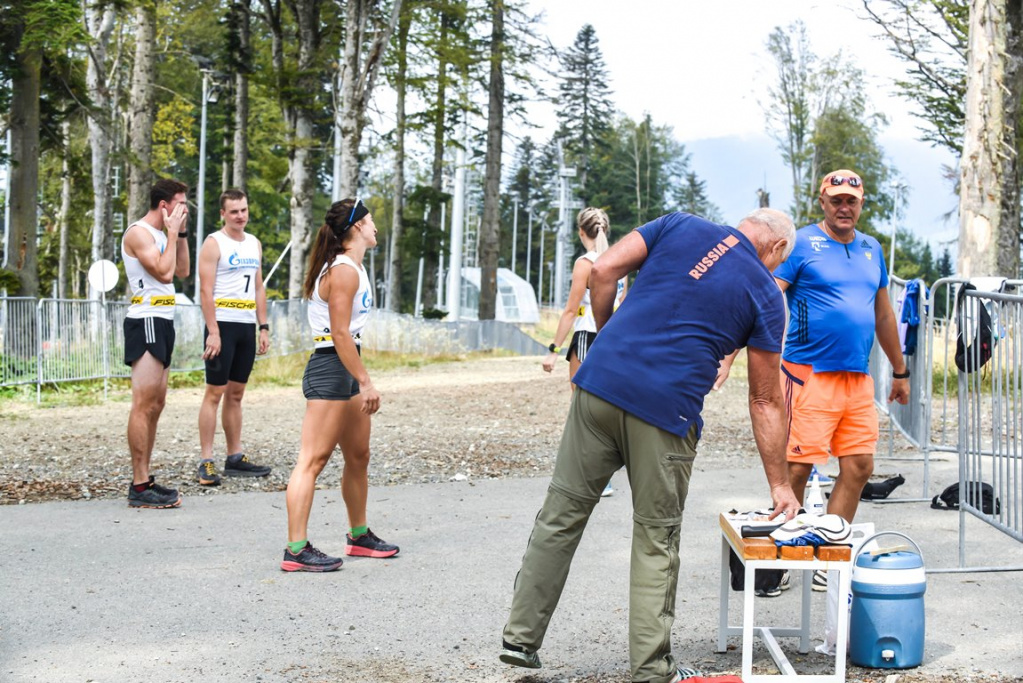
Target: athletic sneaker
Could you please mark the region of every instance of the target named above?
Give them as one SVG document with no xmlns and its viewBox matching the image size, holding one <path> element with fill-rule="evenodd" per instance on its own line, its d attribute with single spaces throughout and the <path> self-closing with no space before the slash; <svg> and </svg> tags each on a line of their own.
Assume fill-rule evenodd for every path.
<svg viewBox="0 0 1023 683">
<path fill-rule="evenodd" d="M 164 509 L 181 506 L 181 497 L 178 491 L 155 484 L 155 478 L 150 476 L 146 488 L 140 492 L 135 489 L 134 485 L 129 485 L 128 494 L 128 506 L 139 508 Z"/>
<path fill-rule="evenodd" d="M 202 486 L 219 486 L 221 483 L 221 478 L 212 460 L 203 460 L 198 467 L 198 483 Z"/>
<path fill-rule="evenodd" d="M 354 539 L 348 533 L 346 536 L 346 554 L 350 556 L 358 556 L 380 558 L 385 558 L 395 556 L 399 551 L 399 547 L 385 542 L 376 536 L 372 531 L 367 529 L 367 532 Z"/>
<path fill-rule="evenodd" d="M 826 591 L 828 586 L 827 571 L 825 570 L 815 570 L 812 577 L 812 590 L 820 592 Z"/>
<path fill-rule="evenodd" d="M 614 490 L 609 481 L 600 495 L 603 497 L 608 497 L 614 494 Z"/>
<path fill-rule="evenodd" d="M 234 455 L 227 456 L 225 461 L 224 474 L 228 476 L 253 477 L 263 477 L 268 475 L 272 471 L 271 467 L 257 465 L 248 460 L 244 454 L 239 453 Z"/>
<path fill-rule="evenodd" d="M 819 485 L 823 487 L 832 486 L 834 483 L 834 479 L 819 471 L 815 465 L 813 465 L 808 481 L 812 481 L 814 476 L 817 475 Z"/>
<path fill-rule="evenodd" d="M 698 670 L 689 668 L 679 667 L 675 676 L 672 680 L 672 683 L 680 683 L 690 678 L 698 677 L 702 677 L 703 673 Z"/>
<path fill-rule="evenodd" d="M 510 644 L 506 641 L 502 640 L 502 650 L 499 657 L 500 661 L 513 666 L 536 669 L 541 668 L 542 665 L 536 652 L 528 652 L 522 647 Z"/>
<path fill-rule="evenodd" d="M 284 553 L 284 557 L 281 563 L 281 569 L 285 571 L 327 572 L 339 569 L 343 563 L 342 558 L 329 556 L 315 548 L 308 542 L 299 553 L 294 554 L 286 547 Z"/>
</svg>

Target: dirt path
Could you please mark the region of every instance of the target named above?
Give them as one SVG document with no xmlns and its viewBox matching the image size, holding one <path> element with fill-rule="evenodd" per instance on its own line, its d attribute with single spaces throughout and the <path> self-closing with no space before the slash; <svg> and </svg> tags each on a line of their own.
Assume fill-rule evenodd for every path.
<svg viewBox="0 0 1023 683">
<path fill-rule="evenodd" d="M 553 376 L 543 373 L 536 358 L 498 358 L 429 365 L 375 373 L 375 382 L 383 394 L 383 408 L 373 421 L 371 478 L 373 485 L 447 481 L 455 477 L 484 478 L 544 475 L 551 470 L 570 396 L 566 364 L 560 364 Z M 105 403 L 83 406 L 44 408 L 8 401 L 0 406 L 0 505 L 55 500 L 121 497 L 129 482 L 130 468 L 124 435 L 130 399 L 128 392 L 117 392 Z M 253 384 L 245 397 L 243 441 L 252 460 L 274 466 L 272 476 L 262 480 L 228 480 L 218 489 L 201 488 L 194 482 L 199 451 L 196 422 L 202 389 L 171 389 L 160 424 L 153 461 L 154 474 L 165 484 L 180 488 L 185 495 L 222 495 L 243 490 L 281 490 L 285 486 L 297 450 L 305 403 L 299 387 L 261 387 Z M 704 414 L 706 425 L 697 466 L 712 463 L 744 468 L 760 466 L 750 432 L 744 377 L 732 377 L 723 390 L 709 395 Z M 341 469 L 337 458 L 321 480 L 326 487 L 335 486 Z M 218 462 L 223 456 L 223 436 L 219 432 L 214 446 Z"/>
</svg>

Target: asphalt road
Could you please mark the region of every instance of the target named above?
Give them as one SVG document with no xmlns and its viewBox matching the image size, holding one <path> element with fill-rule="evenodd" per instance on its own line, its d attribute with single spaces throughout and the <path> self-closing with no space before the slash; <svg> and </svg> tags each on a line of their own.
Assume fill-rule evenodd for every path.
<svg viewBox="0 0 1023 683">
<path fill-rule="evenodd" d="M 186 499 L 182 508 L 168 511 L 129 509 L 123 500 L 0 506 L 0 540 L 6 550 L 0 565 L 0 681 L 94 682 L 261 681 L 627 681 L 627 579 L 631 525 L 627 482 L 616 474 L 617 494 L 600 502 L 585 535 L 541 655 L 546 667 L 535 673 L 503 666 L 496 658 L 513 581 L 547 478 L 474 481 L 371 489 L 369 522 L 380 536 L 403 547 L 400 556 L 387 560 L 350 558 L 338 573 L 288 574 L 278 570 L 286 536 L 283 493 L 254 493 Z M 925 680 L 1020 680 L 1023 676 L 1023 575 L 1004 573 L 928 574 L 925 662 L 914 674 Z M 715 654 L 720 548 L 717 514 L 729 508 L 749 509 L 766 503 L 766 484 L 758 470 L 718 471 L 697 469 L 683 526 L 683 554 L 674 643 L 679 660 L 710 673 L 738 673 L 741 663 L 739 648 Z M 922 546 L 927 569 L 957 565 L 959 515 L 929 509 L 925 503 L 863 504 L 859 520 L 909 534 Z M 967 521 L 968 564 L 1023 566 L 1023 546 L 973 519 Z M 337 490 L 318 491 L 309 538 L 326 552 L 341 553 L 345 513 Z M 758 615 L 795 623 L 798 612 L 798 589 L 758 602 Z M 782 640 L 798 670 L 827 671 L 828 659 L 822 655 L 795 656 L 795 639 Z M 824 594 L 813 594 L 817 635 L 823 628 Z M 853 667 L 848 680 L 884 680 L 884 675 Z M 757 647 L 756 662 L 762 673 L 773 671 L 766 650 Z M 913 496 L 920 485 L 911 481 L 898 493 Z M 733 593 L 732 610 L 742 605 Z"/>
</svg>

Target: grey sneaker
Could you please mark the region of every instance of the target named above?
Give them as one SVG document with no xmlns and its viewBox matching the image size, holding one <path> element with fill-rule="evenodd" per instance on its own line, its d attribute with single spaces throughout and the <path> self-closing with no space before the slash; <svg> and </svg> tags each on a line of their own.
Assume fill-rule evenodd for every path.
<svg viewBox="0 0 1023 683">
<path fill-rule="evenodd" d="M 329 556 L 315 548 L 308 542 L 299 553 L 294 554 L 286 547 L 284 553 L 284 557 L 281 563 L 281 569 L 285 571 L 328 572 L 338 570 L 343 564 L 343 560 L 338 557 Z"/>
<path fill-rule="evenodd" d="M 541 662 L 536 652 L 527 652 L 523 648 L 511 644 L 506 641 L 502 641 L 502 650 L 499 659 L 504 663 L 514 666 L 536 669 L 541 668 Z"/>
<path fill-rule="evenodd" d="M 139 508 L 164 509 L 181 506 L 181 497 L 178 491 L 157 485 L 154 477 L 150 476 L 146 488 L 141 491 L 137 491 L 134 485 L 129 485 L 128 496 L 128 506 Z"/>
<path fill-rule="evenodd" d="M 212 460 L 203 460 L 198 467 L 198 483 L 202 486 L 219 486 L 221 483 L 221 478 Z"/>
<path fill-rule="evenodd" d="M 680 683 L 690 678 L 697 677 L 702 677 L 703 673 L 698 670 L 683 667 L 679 667 L 677 671 L 676 676 L 672 679 L 672 683 Z"/>
<path fill-rule="evenodd" d="M 224 468 L 224 474 L 228 476 L 255 477 L 263 477 L 269 475 L 272 470 L 270 467 L 257 465 L 248 460 L 244 454 L 241 453 L 227 456 Z"/>
</svg>

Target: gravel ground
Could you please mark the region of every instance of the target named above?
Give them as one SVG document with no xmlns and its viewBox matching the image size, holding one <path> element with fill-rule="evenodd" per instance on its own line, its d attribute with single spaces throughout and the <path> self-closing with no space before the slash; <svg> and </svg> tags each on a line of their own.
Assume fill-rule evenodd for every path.
<svg viewBox="0 0 1023 683">
<path fill-rule="evenodd" d="M 372 486 L 446 481 L 456 478 L 493 478 L 550 474 L 570 396 L 566 363 L 553 374 L 544 373 L 537 358 L 495 358 L 429 365 L 375 373 L 374 380 L 383 395 L 382 410 L 373 418 L 371 482 Z M 0 504 L 123 497 L 131 475 L 125 437 L 130 394 L 118 391 L 105 403 L 82 406 L 38 408 L 33 404 L 6 401 L 0 408 L 5 437 L 0 445 Z M 179 488 L 185 496 L 220 495 L 243 490 L 284 490 L 297 449 L 305 402 L 298 387 L 262 387 L 255 385 L 248 389 L 244 404 L 243 442 L 250 459 L 275 468 L 266 479 L 225 479 L 221 488 L 198 487 L 195 471 L 199 458 L 197 415 L 202 389 L 171 389 L 159 427 L 151 468 L 161 483 Z M 758 467 L 760 462 L 753 449 L 742 378 L 732 378 L 722 392 L 709 396 L 705 416 L 707 424 L 700 461 L 737 467 Z M 325 487 L 337 486 L 341 459 L 335 457 L 320 480 Z M 219 467 L 222 463 L 224 442 L 219 430 L 214 445 Z"/>
</svg>

